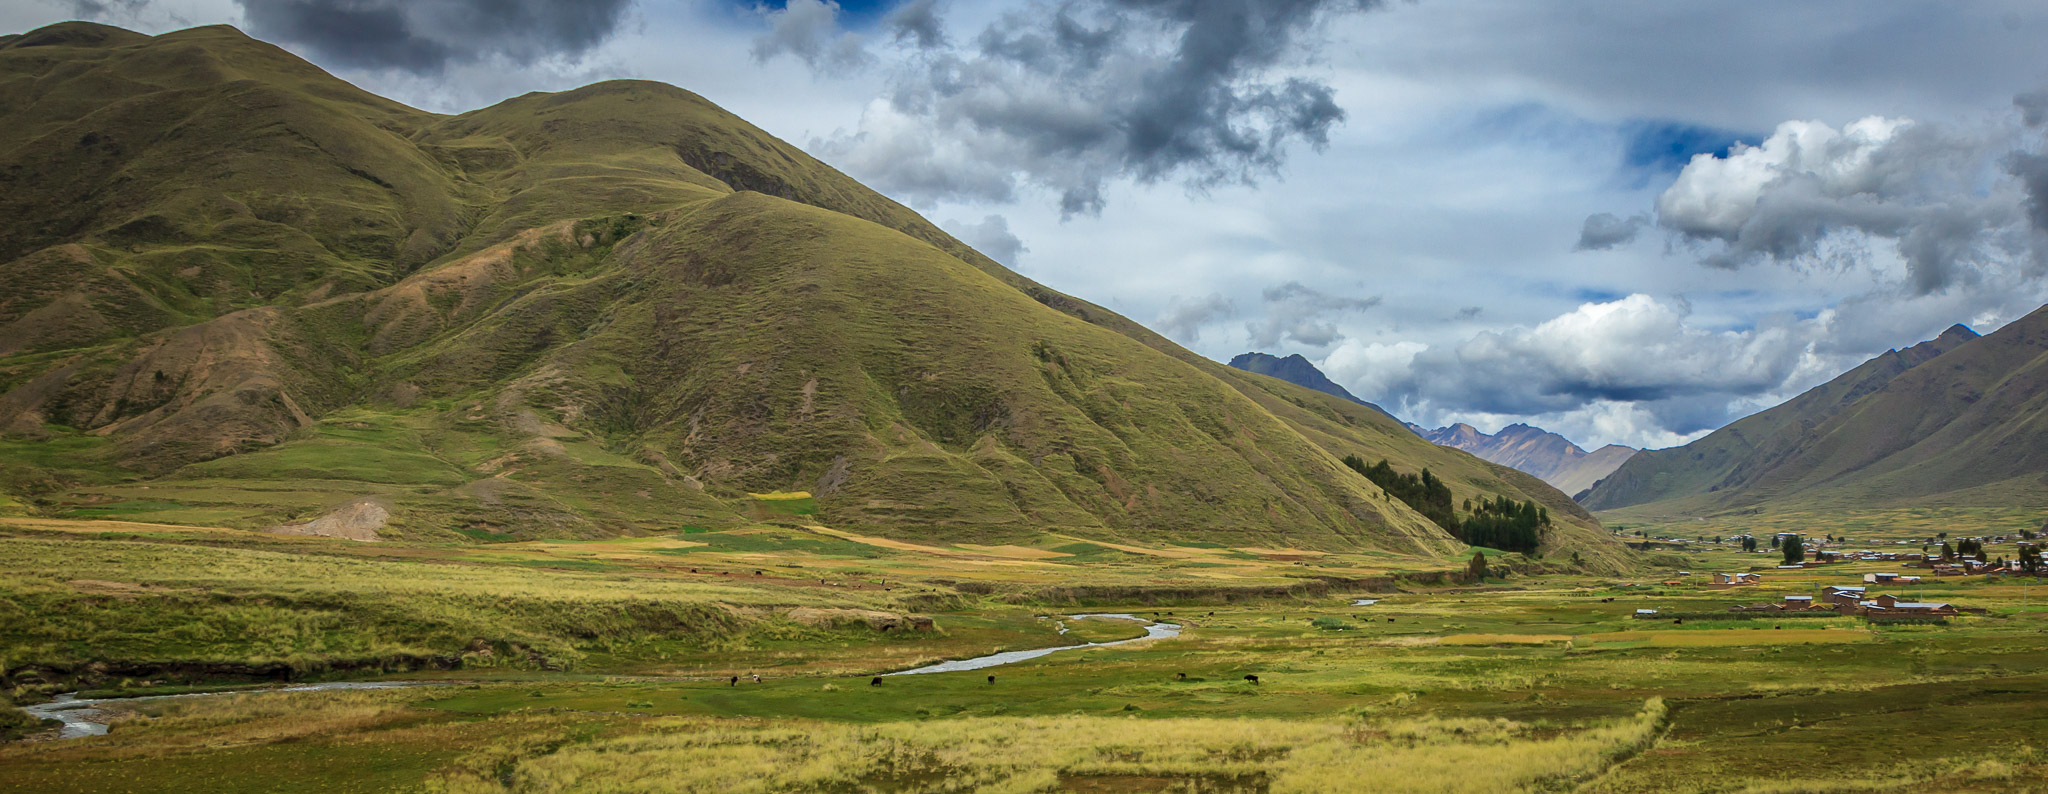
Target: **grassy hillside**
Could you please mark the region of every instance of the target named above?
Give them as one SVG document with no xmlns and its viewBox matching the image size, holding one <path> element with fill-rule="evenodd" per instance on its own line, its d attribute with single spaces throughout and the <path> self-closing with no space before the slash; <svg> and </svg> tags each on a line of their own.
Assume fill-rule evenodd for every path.
<svg viewBox="0 0 2048 794">
<path fill-rule="evenodd" d="M 1374 410 L 1207 361 L 1113 313 L 1034 284 L 961 244 L 912 212 L 685 90 L 621 80 L 442 117 L 374 97 L 228 27 L 151 36 L 71 22 L 0 42 L 0 223 L 0 511 L 440 540 L 613 536 L 782 521 L 904 536 L 997 542 L 1064 532 L 1084 537 L 1381 550 L 1438 559 L 1465 553 L 1454 539 L 1338 462 L 1346 454 L 1389 458 L 1406 471 L 1430 467 L 1462 496 L 1537 499 L 1561 519 L 1544 548 L 1611 569 L 1627 561 L 1592 518 L 1538 480 L 1426 443 Z M 750 493 L 808 492 L 801 512 L 767 508 Z"/>
<path fill-rule="evenodd" d="M 2042 309 L 1982 338 L 1958 325 L 1936 339 L 1905 350 L 1886 353 L 1785 404 L 1743 420 L 1684 447 L 1640 453 L 1593 489 L 1585 501 L 1594 510 L 1624 509 L 1627 517 L 1769 513 L 1822 508 L 1970 507 L 2048 503 L 2048 456 L 2048 396 L 2048 309 Z"/>
</svg>

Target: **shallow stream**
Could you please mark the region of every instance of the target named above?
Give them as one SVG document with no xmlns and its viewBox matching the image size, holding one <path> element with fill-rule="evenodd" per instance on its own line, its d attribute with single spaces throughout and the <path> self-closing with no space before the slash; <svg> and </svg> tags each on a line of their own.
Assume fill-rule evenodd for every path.
<svg viewBox="0 0 2048 794">
<path fill-rule="evenodd" d="M 1020 662 L 1045 656 L 1058 652 L 1119 645 L 1146 640 L 1175 637 L 1180 634 L 1181 625 L 1151 621 L 1127 613 L 1086 613 L 1066 616 L 1070 620 L 1100 618 L 1145 621 L 1146 636 L 1099 643 L 1086 643 L 1029 650 L 1002 652 L 974 658 L 948 661 L 888 674 L 892 676 L 977 670 Z M 1063 635 L 1067 631 L 1063 626 L 1060 631 Z"/>
</svg>

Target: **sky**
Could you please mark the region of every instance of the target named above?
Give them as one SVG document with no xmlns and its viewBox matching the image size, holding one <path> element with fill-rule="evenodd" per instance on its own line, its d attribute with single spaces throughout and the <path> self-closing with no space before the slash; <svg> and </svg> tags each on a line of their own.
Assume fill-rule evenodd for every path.
<svg viewBox="0 0 2048 794">
<path fill-rule="evenodd" d="M 1451 0 L 859 0 L 680 0 L 18 0 L 0 5 L 0 31 L 83 17 L 155 34 L 197 24 L 231 23 L 375 92 L 436 112 L 462 112 L 520 94 L 630 76 L 689 88 L 902 202 L 1029 278 L 1121 312 L 1218 361 L 1246 351 L 1304 355 L 1352 392 L 1420 425 L 1467 422 L 1489 432 L 1519 420 L 1561 433 L 1583 445 L 1674 446 L 1793 396 L 1881 352 L 1931 338 L 1957 322 L 1986 334 L 2048 301 L 2048 4 L 2029 2 L 1642 2 Z"/>
</svg>

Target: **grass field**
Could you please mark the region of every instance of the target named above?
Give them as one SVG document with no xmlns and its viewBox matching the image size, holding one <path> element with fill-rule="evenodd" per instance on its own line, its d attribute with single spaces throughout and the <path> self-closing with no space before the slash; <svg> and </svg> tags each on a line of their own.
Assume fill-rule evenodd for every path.
<svg viewBox="0 0 2048 794">
<path fill-rule="evenodd" d="M 1704 545 L 1662 560 L 1692 577 L 1654 568 L 1629 577 L 1541 576 L 1455 586 L 1365 557 L 1258 548 L 1109 546 L 1051 537 L 1028 547 L 929 546 L 830 530 L 763 525 L 631 539 L 473 544 L 376 544 L 118 521 L 26 519 L 0 524 L 0 552 L 16 562 L 0 574 L 0 645 L 10 699 L 28 703 L 62 690 L 152 695 L 290 678 L 408 678 L 436 685 L 378 692 L 229 695 L 118 704 L 108 737 L 0 745 L 0 790 L 172 790 L 203 774 L 221 791 L 410 790 L 458 792 L 655 791 L 1348 791 L 1367 778 L 1384 791 L 2027 791 L 2048 767 L 2034 743 L 2048 716 L 2048 610 L 2031 583 L 1930 578 L 1913 596 L 1986 608 L 1943 625 L 1874 627 L 1850 618 L 1637 620 L 1635 608 L 1697 614 L 1855 580 L 1896 564 L 1859 563 L 1779 573 L 1769 558 Z M 1126 611 L 1183 625 L 1181 637 L 1057 654 L 982 671 L 868 679 L 939 659 L 1141 636 L 1131 620 L 1062 618 L 1078 612 Z M 1764 585 L 1725 592 L 1704 587 L 1707 571 L 1764 569 Z M 910 616 L 932 617 L 932 631 L 910 628 Z M 0 736 L 35 732 L 17 719 Z"/>
</svg>

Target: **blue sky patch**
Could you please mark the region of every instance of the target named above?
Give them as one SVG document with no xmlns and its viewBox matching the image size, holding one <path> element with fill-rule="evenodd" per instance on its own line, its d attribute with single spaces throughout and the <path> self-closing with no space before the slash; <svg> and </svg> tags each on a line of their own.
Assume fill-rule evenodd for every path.
<svg viewBox="0 0 2048 794">
<path fill-rule="evenodd" d="M 1625 168 L 1644 173 L 1644 175 L 1674 173 L 1682 169 L 1695 155 L 1703 153 L 1724 157 L 1731 146 L 1738 142 L 1759 142 L 1766 136 L 1743 133 L 1667 120 L 1640 120 L 1623 123 L 1621 132 L 1624 141 L 1623 162 Z"/>
</svg>

